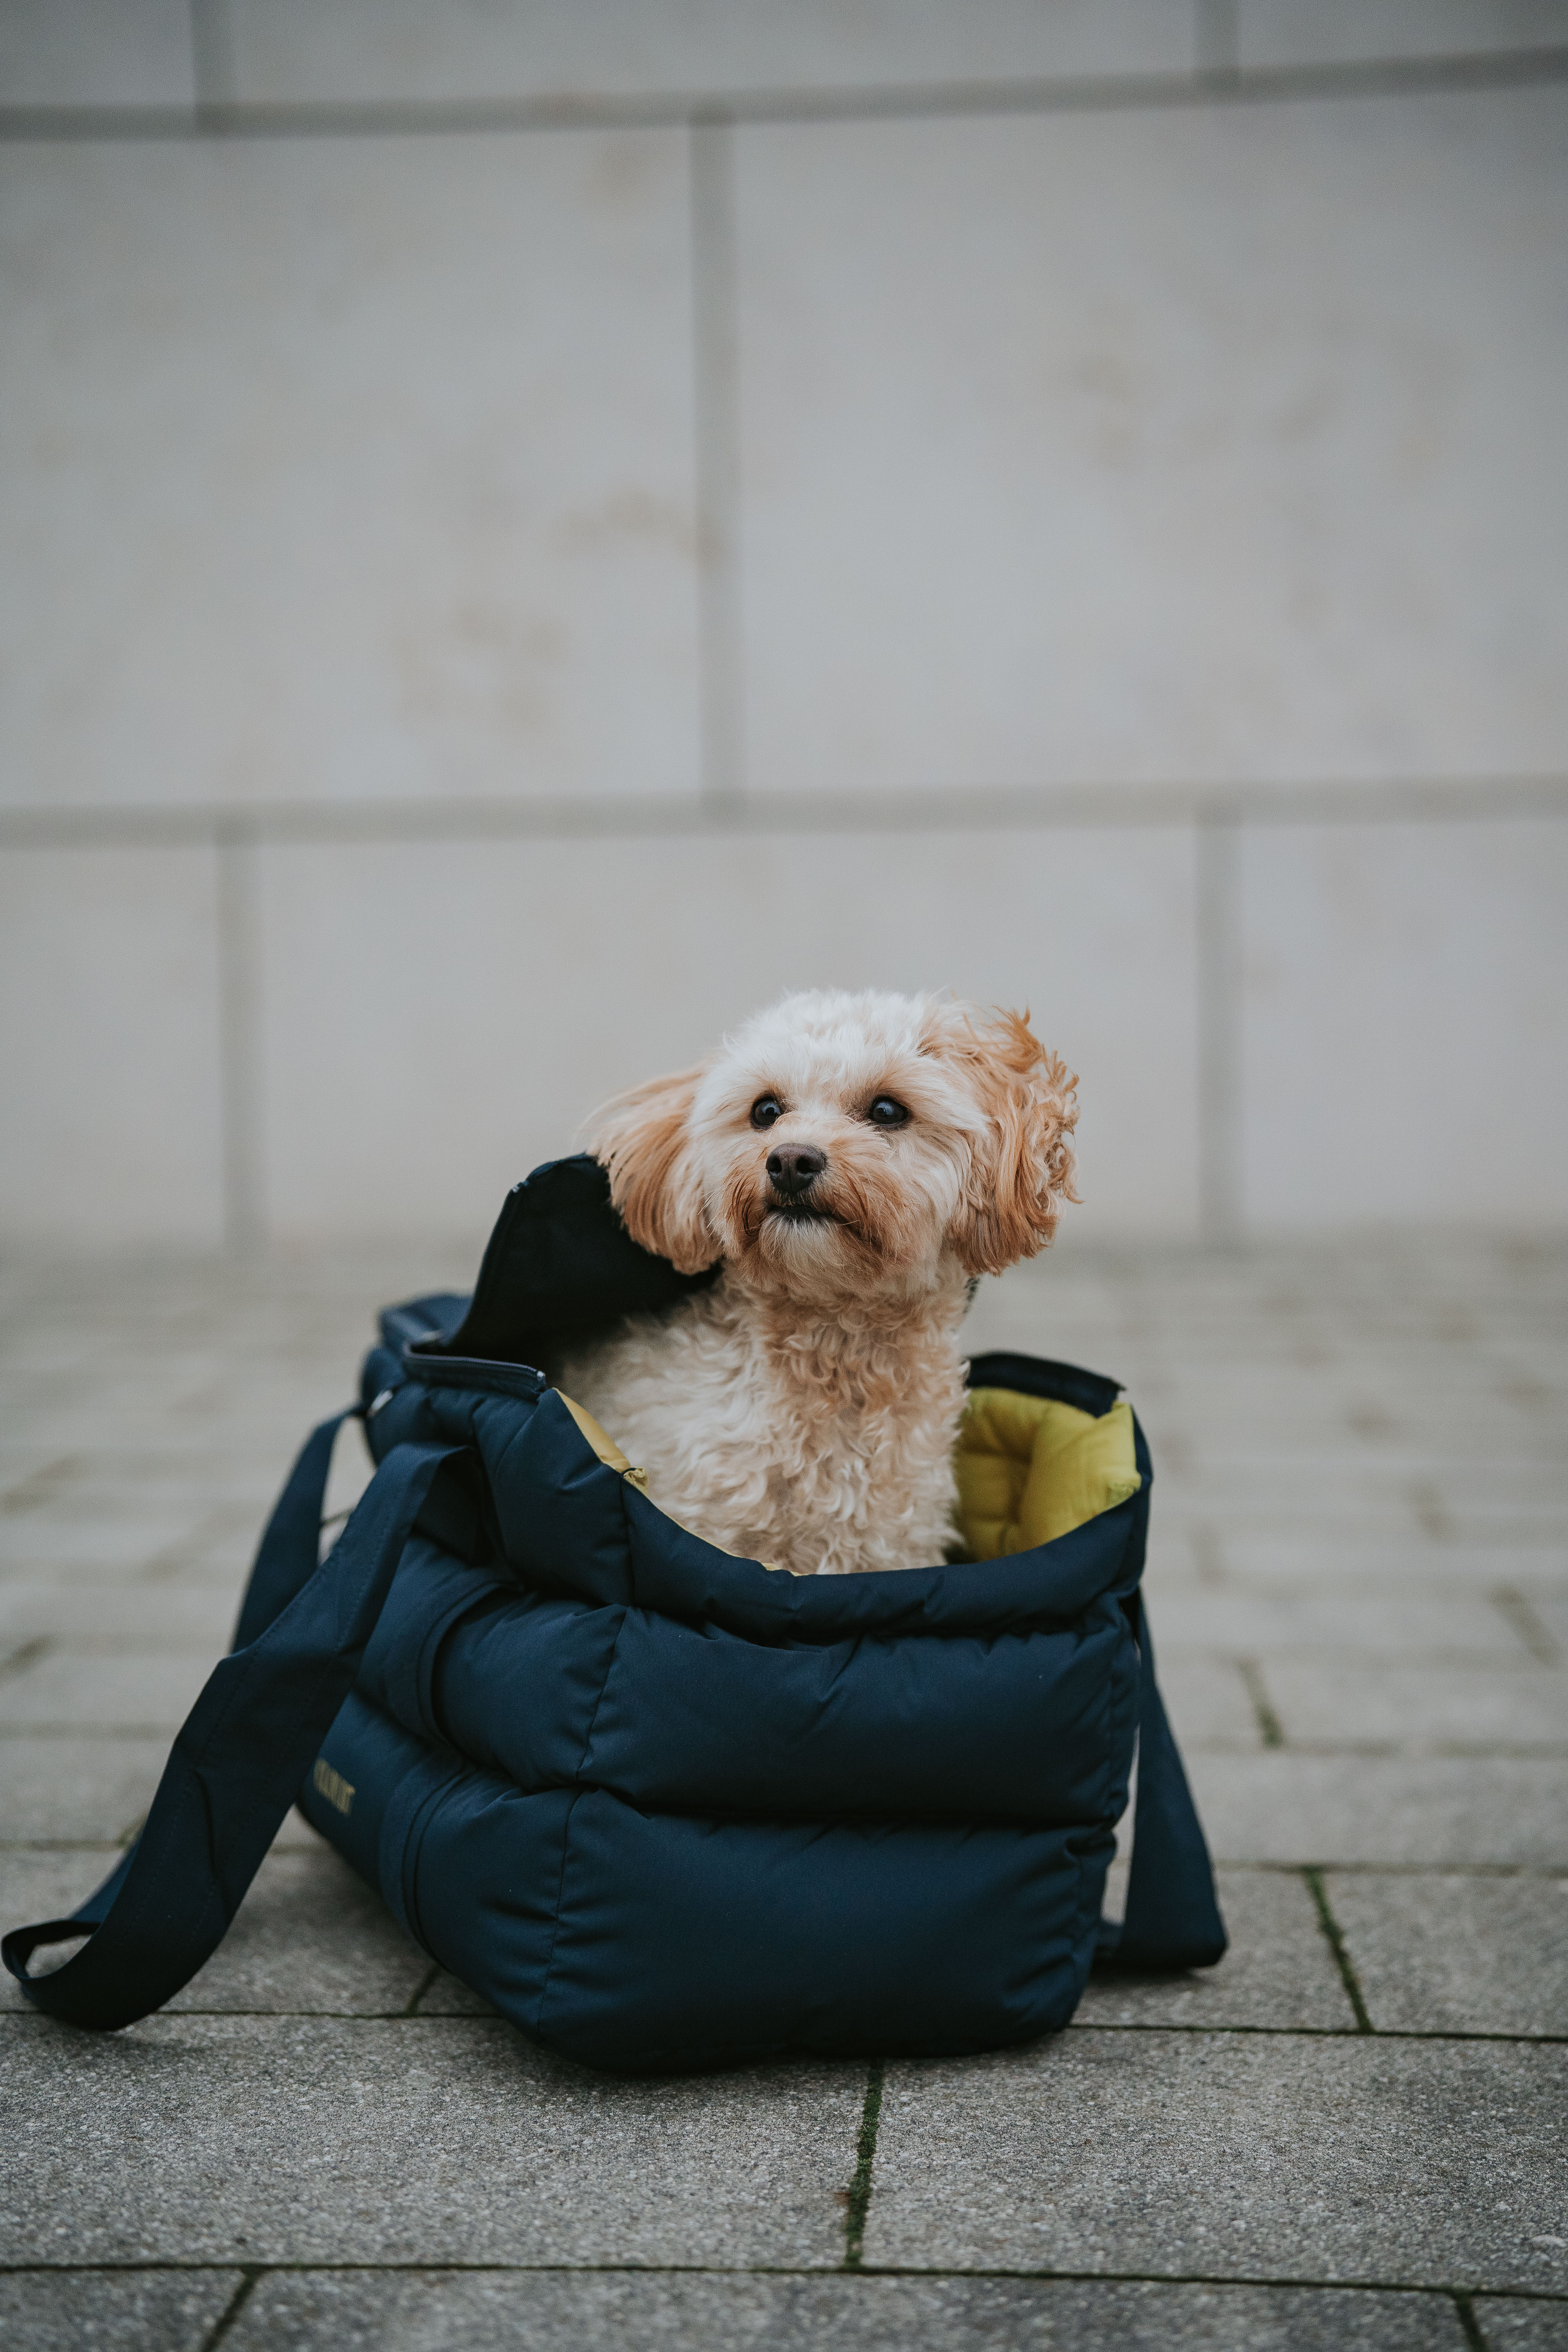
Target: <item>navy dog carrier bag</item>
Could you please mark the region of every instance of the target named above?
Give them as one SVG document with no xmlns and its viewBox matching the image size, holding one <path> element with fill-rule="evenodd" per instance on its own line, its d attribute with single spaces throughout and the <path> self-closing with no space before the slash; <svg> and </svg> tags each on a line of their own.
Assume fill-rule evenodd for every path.
<svg viewBox="0 0 1568 2352">
<path fill-rule="evenodd" d="M 1121 1410 L 1136 1450 L 1136 1490 L 1056 1538 L 992 1558 L 909 1571 L 805 1579 L 722 1552 L 665 1517 L 616 1453 L 532 1366 L 633 1309 L 658 1308 L 701 1283 L 636 1247 L 611 1210 L 604 1171 L 582 1158 L 551 1164 L 509 1195 L 471 1300 L 443 1296 L 389 1311 L 364 1368 L 361 1415 L 378 1469 L 337 1542 L 317 1565 L 323 1497 L 338 1416 L 310 1435 L 264 1534 L 230 1654 L 215 1670 L 175 1743 L 139 1841 L 79 1914 L 8 1936 L 4 1958 L 37 2007 L 78 2025 L 115 2029 L 149 2014 L 183 1987 L 219 1943 L 291 1802 L 349 1860 L 427 1952 L 532 2038 L 578 2060 L 619 2072 L 700 2067 L 785 2053 L 931 2054 L 984 2051 L 1064 2027 L 1095 1963 L 1163 1970 L 1213 1964 L 1226 1948 L 1208 1856 L 1157 1689 L 1140 1589 L 1149 1502 L 1149 1453 L 1111 1381 L 1020 1355 L 977 1359 L 970 1382 L 1007 1405 L 1056 1400 L 1080 1423 Z M 1138 1793 L 1125 1923 L 1101 1920 L 1102 1893 L 1137 1744 Z M 30 1976 L 32 1952 L 76 1938 L 64 1965 Z"/>
</svg>

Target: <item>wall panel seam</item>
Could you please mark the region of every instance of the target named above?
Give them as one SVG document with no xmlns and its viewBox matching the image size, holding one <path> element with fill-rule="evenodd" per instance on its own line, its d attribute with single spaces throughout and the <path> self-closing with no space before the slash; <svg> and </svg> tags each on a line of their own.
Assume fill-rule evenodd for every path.
<svg viewBox="0 0 1568 2352">
<path fill-rule="evenodd" d="M 218 830 L 216 840 L 216 954 L 223 1225 L 226 1246 L 237 1255 L 251 1253 L 265 1244 L 262 991 L 264 946 L 258 845 L 254 830 L 242 822 L 232 822 Z"/>
<path fill-rule="evenodd" d="M 199 97 L 195 106 L 13 106 L 0 108 L 0 142 L 392 137 L 689 128 L 717 119 L 750 125 L 1121 111 L 1381 98 L 1553 85 L 1568 80 L 1568 45 L 1512 51 L 1264 68 L 1209 68 L 1181 74 L 1116 75 L 827 89 L 782 89 L 587 98 L 574 95 L 516 100 L 242 102 Z M 223 68 L 217 45 L 199 64 L 199 87 L 215 87 Z"/>
<path fill-rule="evenodd" d="M 744 792 L 744 708 L 741 609 L 739 358 L 732 131 L 727 121 L 694 122 L 689 134 L 694 431 L 697 502 L 700 735 L 700 799 L 706 811 L 716 814 L 739 801 Z"/>
<path fill-rule="evenodd" d="M 23 806 L 0 809 L 0 849 L 216 846 L 239 829 L 258 845 L 465 842 L 469 840 L 689 837 L 727 833 L 835 835 L 1050 829 L 1165 830 L 1205 824 L 1262 826 L 1553 820 L 1568 817 L 1568 775 L 1441 781 L 1405 778 L 1358 784 L 1180 786 L 1082 785 L 1029 790 L 805 793 L 587 799 L 411 799 Z"/>
</svg>

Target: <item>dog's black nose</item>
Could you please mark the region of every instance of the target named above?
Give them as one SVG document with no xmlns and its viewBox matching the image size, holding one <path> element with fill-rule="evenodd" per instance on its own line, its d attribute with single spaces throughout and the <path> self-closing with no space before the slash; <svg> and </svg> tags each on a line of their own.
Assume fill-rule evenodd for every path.
<svg viewBox="0 0 1568 2352">
<path fill-rule="evenodd" d="M 773 1192 L 786 1201 L 803 1197 L 826 1168 L 826 1156 L 823 1151 L 808 1145 L 784 1144 L 774 1148 L 767 1157 L 766 1169 Z"/>
</svg>

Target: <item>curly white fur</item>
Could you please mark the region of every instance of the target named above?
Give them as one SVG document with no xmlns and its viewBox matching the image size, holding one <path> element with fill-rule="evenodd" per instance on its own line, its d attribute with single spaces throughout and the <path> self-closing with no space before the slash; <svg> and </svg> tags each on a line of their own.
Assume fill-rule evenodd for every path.
<svg viewBox="0 0 1568 2352">
<path fill-rule="evenodd" d="M 939 1561 L 952 1537 L 953 1442 L 964 1396 L 958 1334 L 969 1280 L 1041 1248 L 1071 1187 L 1074 1081 L 1018 1017 L 926 996 L 816 992 L 792 995 L 753 1020 L 700 1068 L 637 1087 L 607 1107 L 590 1147 L 610 1171 L 613 1199 L 633 1237 L 689 1272 L 723 1261 L 716 1283 L 661 1317 L 639 1317 L 553 1368 L 558 1385 L 593 1414 L 647 1475 L 650 1496 L 675 1517 L 725 1549 L 812 1574 L 909 1567 Z M 802 1214 L 768 1175 L 769 1154 L 787 1144 L 812 1146 L 826 1160 Z M 908 1115 L 898 1126 L 874 1124 L 869 1108 L 885 1097 Z M 770 1097 L 779 1111 L 765 1128 L 753 1123 L 753 1108 Z"/>
</svg>

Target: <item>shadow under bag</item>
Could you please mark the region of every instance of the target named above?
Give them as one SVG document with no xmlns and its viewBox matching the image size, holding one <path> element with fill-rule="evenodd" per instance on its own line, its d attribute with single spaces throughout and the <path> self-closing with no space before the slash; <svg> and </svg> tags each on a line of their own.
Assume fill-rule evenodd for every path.
<svg viewBox="0 0 1568 2352">
<path fill-rule="evenodd" d="M 316 1565 L 323 1493 L 339 1416 L 310 1435 L 264 1535 L 230 1655 L 216 1667 L 176 1740 L 139 1842 L 76 1916 L 13 1932 L 4 1959 L 37 2007 L 78 2025 L 116 2029 L 148 2014 L 181 1989 L 216 1947 L 294 1801 L 430 1954 L 532 2038 L 579 2061 L 620 2071 L 701 2067 L 786 2053 L 933 2054 L 984 2051 L 1065 2027 L 1095 1961 L 1160 1970 L 1213 1964 L 1226 1948 L 1208 1856 L 1157 1689 L 1140 1592 L 1152 1471 L 1142 1434 L 1109 1380 L 1021 1355 L 982 1357 L 970 1369 L 980 1486 L 997 1557 L 876 1575 L 802 1578 L 720 1551 L 664 1515 L 611 1444 L 528 1362 L 699 1286 L 626 1238 L 592 1160 L 552 1162 L 509 1195 L 471 1300 L 442 1297 L 389 1311 L 364 1368 L 361 1415 L 378 1470 L 332 1550 Z M 1139 1744 L 1134 1847 L 1124 1926 L 1101 1920 L 1102 1892 Z M 1061 1493 L 1113 1439 L 1128 1446 L 1126 1475 L 1064 1512 Z M 36 1948 L 86 1937 L 64 1966 L 29 1977 Z M 1037 1433 L 1016 1462 L 1004 1458 L 1015 1425 Z M 1089 1511 L 1043 1542 L 1029 1531 Z"/>
</svg>

